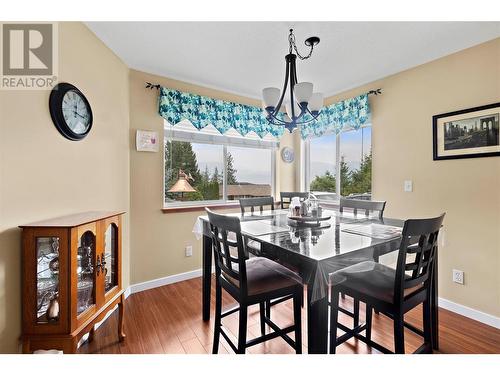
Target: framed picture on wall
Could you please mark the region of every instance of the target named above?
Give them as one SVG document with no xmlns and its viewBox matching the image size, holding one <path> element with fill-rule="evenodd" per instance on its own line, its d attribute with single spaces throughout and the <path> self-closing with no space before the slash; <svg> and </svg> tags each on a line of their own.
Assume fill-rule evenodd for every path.
<svg viewBox="0 0 500 375">
<path fill-rule="evenodd" d="M 500 134 L 499 130 L 500 114 L 500 103 L 496 103 L 433 116 L 433 160 L 440 160 L 481 157 L 500 156 Z"/>
</svg>

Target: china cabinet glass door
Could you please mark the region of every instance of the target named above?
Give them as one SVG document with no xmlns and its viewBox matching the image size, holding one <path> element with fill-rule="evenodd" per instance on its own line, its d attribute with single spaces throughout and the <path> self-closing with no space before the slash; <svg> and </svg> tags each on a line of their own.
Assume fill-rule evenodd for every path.
<svg viewBox="0 0 500 375">
<path fill-rule="evenodd" d="M 118 239 L 118 230 L 117 226 L 113 222 L 107 226 L 104 237 L 104 285 L 105 293 L 107 293 L 113 288 L 118 285 L 117 259 Z"/>
<path fill-rule="evenodd" d="M 96 235 L 91 231 L 86 231 L 78 238 L 77 259 L 77 314 L 80 314 L 84 312 L 90 307 L 95 304 L 95 276 L 94 271 L 95 263 L 94 263 L 96 244 Z"/>
<path fill-rule="evenodd" d="M 37 293 L 37 314 L 36 312 L 37 323 L 53 323 L 59 321 L 59 237 L 36 237 L 36 250 L 37 272 L 36 281 Z"/>
</svg>

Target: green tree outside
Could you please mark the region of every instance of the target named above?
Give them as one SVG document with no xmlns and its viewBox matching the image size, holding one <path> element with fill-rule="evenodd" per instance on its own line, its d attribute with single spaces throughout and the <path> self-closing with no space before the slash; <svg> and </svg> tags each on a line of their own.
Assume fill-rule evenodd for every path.
<svg viewBox="0 0 500 375">
<path fill-rule="evenodd" d="M 219 186 L 223 180 L 223 172 L 220 172 L 216 166 L 212 175 L 209 172 L 208 167 L 201 173 L 198 166 L 196 155 L 192 148 L 192 146 L 189 142 L 173 141 L 169 141 L 165 148 L 165 198 L 176 200 L 180 198 L 178 194 L 167 192 L 175 183 L 178 179 L 179 169 L 181 169 L 187 174 L 193 177 L 189 182 L 193 188 L 197 190 L 196 192 L 185 193 L 182 198 L 187 201 L 210 200 L 216 200 L 220 199 L 219 192 Z M 228 177 L 228 184 L 238 184 L 236 176 L 237 171 L 233 164 L 234 162 L 233 156 L 228 151 L 226 160 L 227 162 L 226 168 Z"/>
<path fill-rule="evenodd" d="M 237 183 L 236 175 L 237 171 L 234 167 L 233 163 L 234 161 L 232 154 L 229 152 L 227 152 L 226 159 L 227 182 L 228 185 L 238 184 Z"/>
<path fill-rule="evenodd" d="M 369 154 L 364 156 L 361 162 L 359 169 L 351 170 L 350 169 L 345 161 L 344 157 L 341 158 L 340 167 L 341 189 L 341 196 L 347 196 L 356 193 L 364 193 L 371 192 L 372 166 L 372 154 L 370 150 Z M 317 191 L 336 192 L 336 177 L 330 171 L 326 171 L 324 175 L 315 177 L 310 186 L 310 191 Z"/>
</svg>

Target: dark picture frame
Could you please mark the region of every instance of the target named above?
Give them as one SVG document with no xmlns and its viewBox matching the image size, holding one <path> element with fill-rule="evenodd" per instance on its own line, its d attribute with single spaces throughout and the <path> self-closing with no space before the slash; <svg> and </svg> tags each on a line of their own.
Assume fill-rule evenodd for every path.
<svg viewBox="0 0 500 375">
<path fill-rule="evenodd" d="M 442 160 L 472 158 L 500 156 L 500 136 L 499 132 L 500 112 L 500 102 L 482 106 L 451 112 L 435 115 L 432 118 L 433 130 L 433 160 Z"/>
</svg>

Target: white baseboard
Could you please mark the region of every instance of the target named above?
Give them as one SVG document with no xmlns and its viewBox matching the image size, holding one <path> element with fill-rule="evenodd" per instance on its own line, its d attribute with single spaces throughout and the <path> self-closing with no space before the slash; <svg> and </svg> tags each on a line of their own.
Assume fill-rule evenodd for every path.
<svg viewBox="0 0 500 375">
<path fill-rule="evenodd" d="M 442 298 L 440 298 L 438 303 L 440 307 L 458 314 L 480 322 L 493 327 L 500 329 L 500 318 L 480 311 L 476 310 Z"/>
<path fill-rule="evenodd" d="M 500 330 L 500 318 L 459 304 L 439 297 L 439 306 L 445 309 L 496 328 Z M 131 294 L 182 281 L 198 277 L 201 277 L 202 273 L 201 269 L 191 271 L 169 276 L 131 285 L 125 291 L 125 299 Z"/>
<path fill-rule="evenodd" d="M 178 274 L 164 277 L 131 285 L 128 289 L 130 289 L 130 294 L 140 292 L 146 290 L 151 289 L 170 284 L 202 276 L 202 270 L 200 269 L 195 270 Z"/>
</svg>

